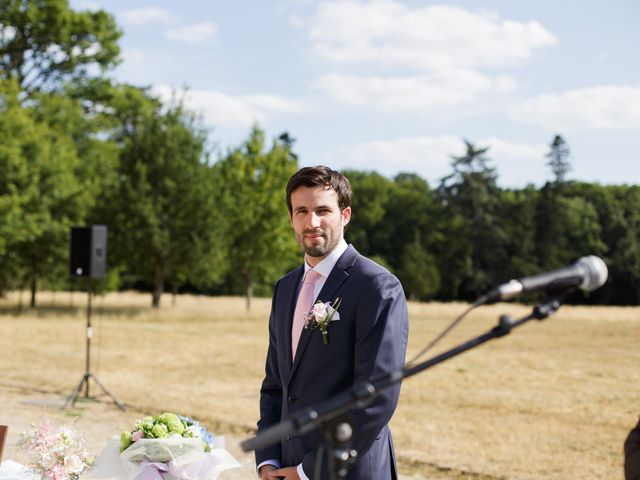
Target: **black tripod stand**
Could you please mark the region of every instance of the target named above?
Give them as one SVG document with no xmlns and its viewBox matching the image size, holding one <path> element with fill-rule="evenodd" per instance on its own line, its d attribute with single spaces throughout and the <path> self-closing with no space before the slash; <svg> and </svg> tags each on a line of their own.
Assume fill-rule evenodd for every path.
<svg viewBox="0 0 640 480">
<path fill-rule="evenodd" d="M 69 405 L 74 406 L 84 385 L 84 398 L 88 399 L 91 398 L 89 394 L 89 380 L 92 379 L 102 390 L 123 412 L 126 408 L 125 404 L 121 402 L 99 381 L 97 377 L 90 372 L 90 358 L 91 340 L 93 333 L 91 319 L 92 307 L 93 287 L 91 279 L 87 279 L 87 291 L 88 295 L 87 310 L 86 345 L 86 357 L 85 372 L 82 378 L 67 400 L 61 410 L 65 410 Z"/>
</svg>

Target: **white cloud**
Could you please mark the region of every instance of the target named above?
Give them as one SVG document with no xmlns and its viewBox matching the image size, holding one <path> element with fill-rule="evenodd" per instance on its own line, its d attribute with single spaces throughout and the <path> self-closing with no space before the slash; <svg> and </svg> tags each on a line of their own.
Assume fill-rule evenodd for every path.
<svg viewBox="0 0 640 480">
<path fill-rule="evenodd" d="M 125 24 L 134 25 L 145 25 L 151 23 L 159 23 L 165 25 L 169 25 L 173 23 L 175 17 L 168 10 L 155 7 L 148 7 L 146 8 L 142 8 L 130 9 L 122 12 L 121 15 L 122 20 Z"/>
<path fill-rule="evenodd" d="M 333 62 L 346 63 L 365 62 L 377 65 L 401 66 L 419 70 L 470 68 L 508 64 L 529 58 L 535 49 L 552 46 L 557 43 L 556 37 L 533 19 L 525 23 L 502 19 L 495 13 L 484 12 L 478 13 L 459 7 L 440 5 L 413 8 L 393 0 L 382 0 L 371 2 L 347 1 L 328 1 L 320 4 L 314 17 L 308 21 L 308 30 L 313 50 L 324 59 Z"/>
<path fill-rule="evenodd" d="M 302 112 L 305 108 L 302 102 L 291 100 L 281 96 L 266 94 L 258 94 L 254 95 L 248 95 L 238 96 L 239 99 L 256 109 L 266 111 L 288 113 L 297 113 Z"/>
<path fill-rule="evenodd" d="M 460 137 L 452 135 L 437 136 L 407 137 L 393 140 L 370 141 L 341 147 L 335 157 L 343 159 L 343 163 L 351 168 L 376 171 L 387 176 L 393 176 L 400 172 L 412 172 L 417 173 L 432 182 L 448 173 L 451 160 L 450 155 L 463 153 L 463 144 Z"/>
<path fill-rule="evenodd" d="M 180 97 L 184 96 L 185 104 L 188 109 L 202 115 L 204 122 L 212 127 L 248 127 L 256 122 L 263 123 L 273 114 L 282 113 L 296 113 L 304 110 L 304 105 L 300 102 L 269 94 L 243 95 L 232 95 L 212 90 L 186 90 L 176 89 L 176 94 Z M 171 87 L 164 85 L 154 85 L 151 92 L 158 96 L 164 101 L 168 102 L 172 99 L 174 91 Z"/>
<path fill-rule="evenodd" d="M 482 147 L 489 146 L 487 157 L 493 161 L 489 164 L 497 169 L 498 183 L 504 186 L 515 187 L 523 187 L 530 183 L 541 184 L 549 177 L 546 154 L 549 150 L 549 146 L 544 144 L 535 144 L 514 142 L 494 137 L 479 139 L 475 144 Z"/>
<path fill-rule="evenodd" d="M 372 141 L 341 147 L 333 158 L 341 158 L 344 165 L 354 169 L 373 170 L 390 177 L 400 172 L 413 172 L 428 180 L 432 186 L 436 186 L 441 178 L 451 173 L 452 156 L 464 155 L 465 147 L 462 139 L 455 135 L 442 135 L 440 136 L 426 136 L 408 137 L 385 141 Z M 520 143 L 493 137 L 474 141 L 475 146 L 490 148 L 486 156 L 491 160 L 490 165 L 496 168 L 499 176 L 499 184 L 522 187 L 529 183 L 542 183 L 545 179 L 546 152 L 548 148 L 544 145 Z"/>
<path fill-rule="evenodd" d="M 640 86 L 628 86 L 606 85 L 568 91 L 563 93 L 542 95 L 528 100 L 511 110 L 510 116 L 519 121 L 544 127 L 551 131 L 608 130 L 640 130 Z"/>
<path fill-rule="evenodd" d="M 104 8 L 100 6 L 100 4 L 93 2 L 83 2 L 79 4 L 80 9 L 85 10 L 93 11 L 97 11 L 102 9 Z"/>
<path fill-rule="evenodd" d="M 545 156 L 549 149 L 548 145 L 540 144 L 533 144 L 509 141 L 495 137 L 483 138 L 476 142 L 476 145 L 481 147 L 488 146 L 490 147 L 486 155 L 490 158 L 506 160 L 519 163 L 526 163 L 530 161 L 544 160 Z"/>
<path fill-rule="evenodd" d="M 180 18 L 165 9 L 154 7 L 142 8 L 126 10 L 121 15 L 125 24 L 140 26 L 155 23 L 165 26 L 164 37 L 170 40 L 191 45 L 201 44 L 215 38 L 219 29 L 216 23 L 209 21 L 205 21 L 192 24 L 181 24 Z"/>
<path fill-rule="evenodd" d="M 131 48 L 133 49 L 128 49 L 123 51 L 122 55 L 124 63 L 137 64 L 142 63 L 146 57 L 145 52 L 139 49 L 135 49 Z"/>
<path fill-rule="evenodd" d="M 326 75 L 313 82 L 312 87 L 328 94 L 343 103 L 358 106 L 368 106 L 385 111 L 420 111 L 446 107 L 453 107 L 472 102 L 481 94 L 493 91 L 501 93 L 515 88 L 515 80 L 509 77 L 500 77 L 494 80 L 477 72 L 469 70 L 449 70 L 426 75 L 407 77 L 357 77 L 334 73 Z"/>
<path fill-rule="evenodd" d="M 218 31 L 218 26 L 212 22 L 201 22 L 198 23 L 167 29 L 164 34 L 167 39 L 192 45 L 201 44 L 213 39 L 216 35 Z"/>
</svg>

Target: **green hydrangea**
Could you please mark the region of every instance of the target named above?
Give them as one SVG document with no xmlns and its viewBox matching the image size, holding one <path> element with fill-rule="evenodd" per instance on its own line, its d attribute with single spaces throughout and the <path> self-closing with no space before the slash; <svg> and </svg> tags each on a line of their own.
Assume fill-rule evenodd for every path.
<svg viewBox="0 0 640 480">
<path fill-rule="evenodd" d="M 165 425 L 168 429 L 169 434 L 176 433 L 181 435 L 185 432 L 186 426 L 184 422 L 175 414 L 171 413 L 163 413 L 157 417 L 157 422 Z"/>
<path fill-rule="evenodd" d="M 132 444 L 132 433 L 129 431 L 123 431 L 120 437 L 120 452 L 122 452 Z"/>
<path fill-rule="evenodd" d="M 166 412 L 157 416 L 147 416 L 135 422 L 133 430 L 121 433 L 120 444 L 120 452 L 122 452 L 134 443 L 133 438 L 160 439 L 176 436 L 181 436 L 185 438 L 202 438 L 204 451 L 208 453 L 211 449 L 207 439 L 213 436 L 195 421 L 185 417 L 181 417 L 173 413 Z"/>
<path fill-rule="evenodd" d="M 165 438 L 169 436 L 169 431 L 166 425 L 162 423 L 156 423 L 151 430 L 151 434 L 154 435 L 150 438 Z"/>
<path fill-rule="evenodd" d="M 150 432 L 152 429 L 154 425 L 154 418 L 150 416 L 148 416 L 136 422 L 134 426 L 134 430 L 141 430 L 145 432 Z"/>
</svg>

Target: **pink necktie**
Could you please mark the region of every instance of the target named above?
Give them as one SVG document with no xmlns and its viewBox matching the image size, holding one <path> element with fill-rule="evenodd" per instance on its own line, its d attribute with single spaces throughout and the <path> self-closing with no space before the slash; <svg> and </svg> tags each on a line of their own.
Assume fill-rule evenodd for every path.
<svg viewBox="0 0 640 480">
<path fill-rule="evenodd" d="M 306 322 L 306 313 L 310 311 L 313 305 L 314 295 L 314 289 L 315 283 L 320 276 L 322 275 L 311 268 L 306 274 L 303 284 L 299 293 L 293 318 L 292 333 L 292 359 L 294 359 L 296 351 L 302 331 Z"/>
</svg>

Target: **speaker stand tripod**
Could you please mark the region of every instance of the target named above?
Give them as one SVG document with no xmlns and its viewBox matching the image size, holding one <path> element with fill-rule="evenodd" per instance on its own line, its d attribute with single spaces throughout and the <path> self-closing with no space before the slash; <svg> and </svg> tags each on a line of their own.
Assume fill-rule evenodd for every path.
<svg viewBox="0 0 640 480">
<path fill-rule="evenodd" d="M 99 381 L 97 377 L 90 372 L 90 357 L 91 339 L 93 335 L 92 322 L 91 324 L 92 302 L 93 291 L 91 279 L 87 279 L 87 290 L 88 294 L 87 311 L 86 344 L 86 357 L 85 372 L 82 378 L 72 393 L 67 399 L 61 410 L 65 410 L 69 405 L 74 406 L 84 386 L 84 398 L 90 399 L 89 391 L 90 379 L 92 379 L 113 402 L 123 411 L 126 409 L 125 404 L 121 402 Z"/>
</svg>

